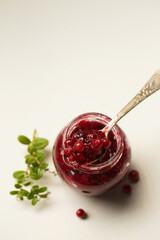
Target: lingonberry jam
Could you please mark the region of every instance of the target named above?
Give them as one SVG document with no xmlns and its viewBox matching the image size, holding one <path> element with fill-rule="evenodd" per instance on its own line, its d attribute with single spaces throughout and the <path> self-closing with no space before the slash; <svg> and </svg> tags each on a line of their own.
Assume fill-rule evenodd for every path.
<svg viewBox="0 0 160 240">
<path fill-rule="evenodd" d="M 53 149 L 53 160 L 58 173 L 66 183 L 81 193 L 92 196 L 101 194 L 105 192 L 120 181 L 125 175 L 128 169 L 131 155 L 129 144 L 123 131 L 116 125 L 112 129 L 106 138 L 105 134 L 102 130 L 111 119 L 103 114 L 95 113 L 87 113 L 77 117 L 60 132 L 55 142 Z"/>
</svg>

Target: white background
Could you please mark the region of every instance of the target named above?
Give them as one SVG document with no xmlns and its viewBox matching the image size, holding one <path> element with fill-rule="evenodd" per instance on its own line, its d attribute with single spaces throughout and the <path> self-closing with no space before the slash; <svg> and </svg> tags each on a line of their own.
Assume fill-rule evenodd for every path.
<svg viewBox="0 0 160 240">
<path fill-rule="evenodd" d="M 160 126 L 160 91 L 154 94 L 118 123 L 126 133 L 132 148 L 132 168 L 139 170 L 141 177 L 140 182 L 134 185 L 132 196 L 128 198 L 121 193 L 120 185 L 105 196 L 93 198 L 81 196 L 72 190 L 58 178 L 46 174 L 40 185 L 47 185 L 52 193 L 47 200 L 42 201 L 33 208 L 27 201 L 17 202 L 15 197 L 9 195 L 9 191 L 14 189 L 14 181 L 12 172 L 25 169 L 24 157 L 27 148 L 17 142 L 17 135 L 22 134 L 32 137 L 32 132 L 36 127 L 38 136 L 48 138 L 50 143 L 47 149 L 47 159 L 51 169 L 54 169 L 51 156 L 51 152 L 54 141 L 61 128 L 76 116 L 82 113 L 93 111 L 100 112 L 113 117 L 140 89 L 160 65 L 160 2 L 155 0 L 136 1 L 124 0 L 36 0 L 0 0 L 0 150 L 0 183 L 0 238 L 4 240 L 52 239 L 101 240 L 106 239 L 141 240 L 160 239 L 159 219 L 160 215 Z M 82 208 L 86 210 L 89 216 L 85 221 L 81 220 L 76 217 L 75 213 L 78 208 Z"/>
</svg>

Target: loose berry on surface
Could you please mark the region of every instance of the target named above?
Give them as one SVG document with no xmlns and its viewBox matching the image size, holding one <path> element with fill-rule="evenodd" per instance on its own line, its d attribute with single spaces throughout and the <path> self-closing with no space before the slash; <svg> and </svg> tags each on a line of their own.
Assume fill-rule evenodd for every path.
<svg viewBox="0 0 160 240">
<path fill-rule="evenodd" d="M 86 216 L 86 214 L 84 210 L 82 209 L 78 209 L 76 212 L 77 217 L 81 218 L 85 218 Z"/>
<path fill-rule="evenodd" d="M 138 181 L 139 179 L 139 172 L 136 170 L 132 170 L 130 171 L 128 176 L 131 182 L 133 182 L 133 183 Z"/>
</svg>

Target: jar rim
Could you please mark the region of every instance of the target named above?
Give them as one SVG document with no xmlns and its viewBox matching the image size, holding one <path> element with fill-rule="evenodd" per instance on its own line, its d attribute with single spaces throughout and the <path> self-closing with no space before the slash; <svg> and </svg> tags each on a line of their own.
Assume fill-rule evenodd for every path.
<svg viewBox="0 0 160 240">
<path fill-rule="evenodd" d="M 115 139 L 117 143 L 117 151 L 116 151 L 114 156 L 113 156 L 108 160 L 102 163 L 98 163 L 86 164 L 81 165 L 77 168 L 70 163 L 65 160 L 64 155 L 63 156 L 63 161 L 69 166 L 75 169 L 83 172 L 94 173 L 104 172 L 107 170 L 108 170 L 114 166 L 118 161 L 120 159 L 123 152 L 124 144 L 123 142 L 121 130 L 118 125 L 116 125 L 112 128 L 111 132 L 112 131 L 115 137 Z M 111 121 L 111 118 L 103 114 L 95 112 L 89 112 L 80 115 L 72 120 L 66 127 L 64 132 L 63 145 L 64 147 L 64 142 L 67 137 L 68 139 L 78 121 L 81 121 L 86 119 L 93 120 L 98 122 L 98 120 L 105 125 Z"/>
</svg>

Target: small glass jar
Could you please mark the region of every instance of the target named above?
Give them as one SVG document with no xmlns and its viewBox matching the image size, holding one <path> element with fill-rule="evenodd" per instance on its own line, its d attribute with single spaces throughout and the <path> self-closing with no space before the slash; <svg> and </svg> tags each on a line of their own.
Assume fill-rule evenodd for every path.
<svg viewBox="0 0 160 240">
<path fill-rule="evenodd" d="M 99 195 L 107 191 L 112 187 L 122 180 L 128 170 L 131 157 L 131 152 L 130 147 L 125 134 L 116 124 L 110 132 L 110 139 L 114 148 L 115 148 L 113 153 L 110 158 L 107 159 L 107 161 L 99 161 L 98 163 L 94 160 L 92 164 L 84 164 L 77 166 L 67 161 L 64 153 L 65 143 L 66 139 L 70 138 L 75 130 L 75 129 L 79 128 L 79 124 L 86 121 L 91 131 L 91 127 L 95 128 L 96 124 L 100 124 L 101 128 L 97 130 L 100 131 L 105 126 L 106 126 L 111 119 L 107 116 L 97 113 L 86 113 L 79 116 L 69 123 L 58 135 L 54 144 L 53 151 L 53 159 L 58 175 L 71 187 L 81 193 L 85 195 L 92 196 Z M 83 128 L 82 131 L 83 134 Z"/>
</svg>

